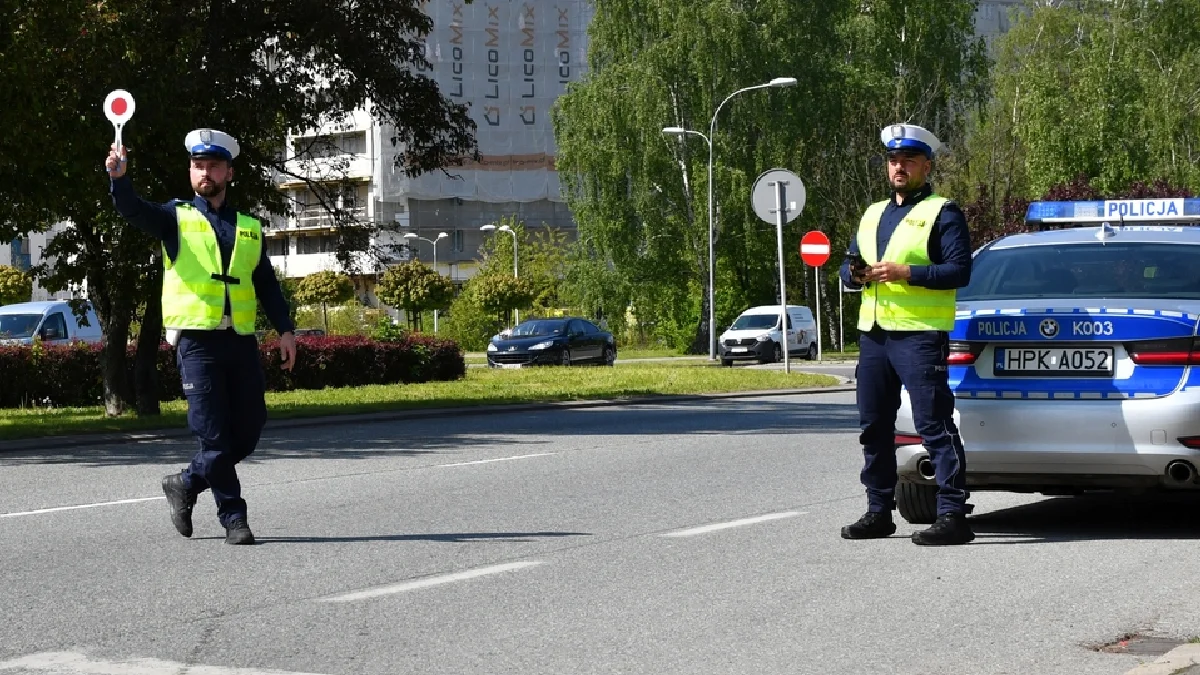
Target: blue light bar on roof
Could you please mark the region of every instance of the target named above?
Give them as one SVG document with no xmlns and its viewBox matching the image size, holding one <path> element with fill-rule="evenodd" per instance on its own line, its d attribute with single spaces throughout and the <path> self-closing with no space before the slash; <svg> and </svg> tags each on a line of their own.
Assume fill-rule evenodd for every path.
<svg viewBox="0 0 1200 675">
<path fill-rule="evenodd" d="M 1106 222 L 1117 224 L 1124 222 L 1167 221 L 1171 222 L 1190 221 L 1200 221 L 1200 198 L 1164 198 L 1160 199 L 1139 199 L 1067 202 L 1032 202 L 1027 209 L 1026 221 L 1049 223 L 1093 223 Z"/>
</svg>

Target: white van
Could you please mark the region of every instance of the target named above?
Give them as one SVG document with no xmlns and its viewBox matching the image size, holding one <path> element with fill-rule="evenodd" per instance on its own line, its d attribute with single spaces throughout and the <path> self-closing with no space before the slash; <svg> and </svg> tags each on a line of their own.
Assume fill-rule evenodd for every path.
<svg viewBox="0 0 1200 675">
<path fill-rule="evenodd" d="M 0 307 L 0 345 L 31 345 L 35 336 L 40 336 L 43 344 L 62 345 L 78 342 L 97 343 L 102 342 L 102 332 L 99 320 L 91 304 L 87 303 L 87 326 L 80 325 L 69 303 L 61 300 L 20 303 Z"/>
<path fill-rule="evenodd" d="M 722 365 L 729 366 L 736 360 L 756 360 L 763 363 L 782 361 L 783 357 L 779 325 L 780 305 L 755 306 L 744 311 L 719 338 L 719 354 Z M 817 356 L 816 323 L 809 307 L 789 305 L 787 309 L 788 323 L 787 331 L 789 356 L 800 356 L 813 361 Z"/>
</svg>

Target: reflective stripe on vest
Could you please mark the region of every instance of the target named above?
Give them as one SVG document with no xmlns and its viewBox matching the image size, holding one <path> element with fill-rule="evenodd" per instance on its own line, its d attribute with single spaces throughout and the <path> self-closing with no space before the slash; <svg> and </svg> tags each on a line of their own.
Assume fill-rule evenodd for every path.
<svg viewBox="0 0 1200 675">
<path fill-rule="evenodd" d="M 906 282 L 875 282 L 863 291 L 858 324 L 860 330 L 869 331 L 875 324 L 886 330 L 901 331 L 952 330 L 954 326 L 956 290 L 935 290 L 910 285 Z M 867 263 L 887 261 L 911 265 L 931 265 L 928 250 L 929 237 L 940 211 L 949 200 L 935 195 L 931 195 L 915 205 L 894 231 L 881 259 L 878 253 L 878 228 L 888 201 L 878 202 L 869 207 L 861 220 L 857 236 L 860 254 Z"/>
<path fill-rule="evenodd" d="M 175 261 L 171 262 L 164 245 L 163 258 L 165 271 L 162 290 L 163 324 L 166 329 L 214 330 L 222 322 L 227 292 L 229 300 L 232 324 L 237 333 L 245 335 L 254 333 L 257 308 L 257 300 L 251 276 L 259 262 L 262 249 L 262 228 L 258 219 L 239 213 L 237 217 L 235 240 L 228 271 L 222 270 L 221 254 L 215 233 L 207 219 L 191 204 L 179 204 L 176 210 L 179 232 L 179 251 Z"/>
</svg>

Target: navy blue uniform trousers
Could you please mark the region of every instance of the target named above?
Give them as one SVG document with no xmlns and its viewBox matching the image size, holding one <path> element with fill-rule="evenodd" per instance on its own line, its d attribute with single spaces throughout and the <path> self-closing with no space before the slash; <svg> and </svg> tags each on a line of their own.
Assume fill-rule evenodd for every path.
<svg viewBox="0 0 1200 675">
<path fill-rule="evenodd" d="M 948 384 L 947 362 L 949 347 L 948 333 L 940 331 L 886 331 L 877 327 L 861 334 L 859 359 L 856 371 L 858 408 L 860 413 L 861 441 L 865 460 L 861 480 L 867 491 L 870 512 L 887 512 L 895 508 L 895 490 L 898 478 L 895 439 L 895 424 L 903 384 L 909 395 L 916 431 L 920 436 L 934 466 L 938 486 L 937 515 L 968 512 L 965 473 L 965 453 L 959 432 L 953 420 L 954 398 Z"/>
<path fill-rule="evenodd" d="M 188 425 L 201 446 L 182 475 L 187 488 L 196 495 L 210 488 L 218 509 L 218 519 L 226 527 L 237 517 L 247 517 L 247 506 L 241 495 L 241 488 L 235 466 L 255 450 L 266 420 L 265 385 L 256 336 L 240 335 L 231 329 L 210 331 L 182 331 L 177 347 L 177 360 L 188 407 Z"/>
</svg>

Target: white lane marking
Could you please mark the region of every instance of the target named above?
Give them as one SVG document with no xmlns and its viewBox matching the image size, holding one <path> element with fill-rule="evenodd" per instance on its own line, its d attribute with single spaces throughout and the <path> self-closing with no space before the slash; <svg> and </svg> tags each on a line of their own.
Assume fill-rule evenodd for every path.
<svg viewBox="0 0 1200 675">
<path fill-rule="evenodd" d="M 716 531 L 761 523 L 769 521 L 793 517 L 806 513 L 791 511 L 787 512 L 776 513 L 713 524 L 666 533 L 660 536 L 673 537 L 685 537 L 705 534 Z"/>
<path fill-rule="evenodd" d="M 37 515 L 66 511 L 96 508 L 107 506 L 139 503 L 151 501 L 164 500 L 166 497 L 147 497 L 145 498 L 136 498 L 80 505 L 54 507 L 20 512 L 0 513 L 0 518 L 8 518 L 24 516 Z"/>
<path fill-rule="evenodd" d="M 338 603 L 351 602 L 370 599 L 383 596 L 471 579 L 544 564 L 540 561 L 524 561 L 497 565 L 454 573 L 434 576 L 325 598 L 318 599 L 317 602 Z"/>
<path fill-rule="evenodd" d="M 20 512 L 0 513 L 0 519 L 36 515 L 40 515 L 58 512 L 96 508 L 108 506 L 140 503 L 144 502 L 164 500 L 165 497 L 155 497 L 135 498 L 79 505 L 53 507 Z M 539 453 L 499 458 L 435 465 L 430 468 L 442 468 L 484 464 L 556 455 L 557 453 Z"/>
<path fill-rule="evenodd" d="M 145 658 L 132 659 L 125 661 L 109 661 L 90 658 L 83 654 L 71 652 L 43 652 L 0 663 L 0 671 L 16 669 L 48 671 L 62 675 L 70 674 L 93 675 L 162 675 L 166 673 L 185 673 L 189 675 L 321 675 L 314 673 L 306 673 L 269 669 L 224 667 L 195 665 Z"/>
<path fill-rule="evenodd" d="M 539 453 L 535 454 L 530 454 L 507 457 L 490 459 L 478 460 L 445 464 L 435 465 L 435 468 L 453 467 L 484 464 L 499 462 L 525 459 L 555 455 L 556 453 Z"/>
</svg>

